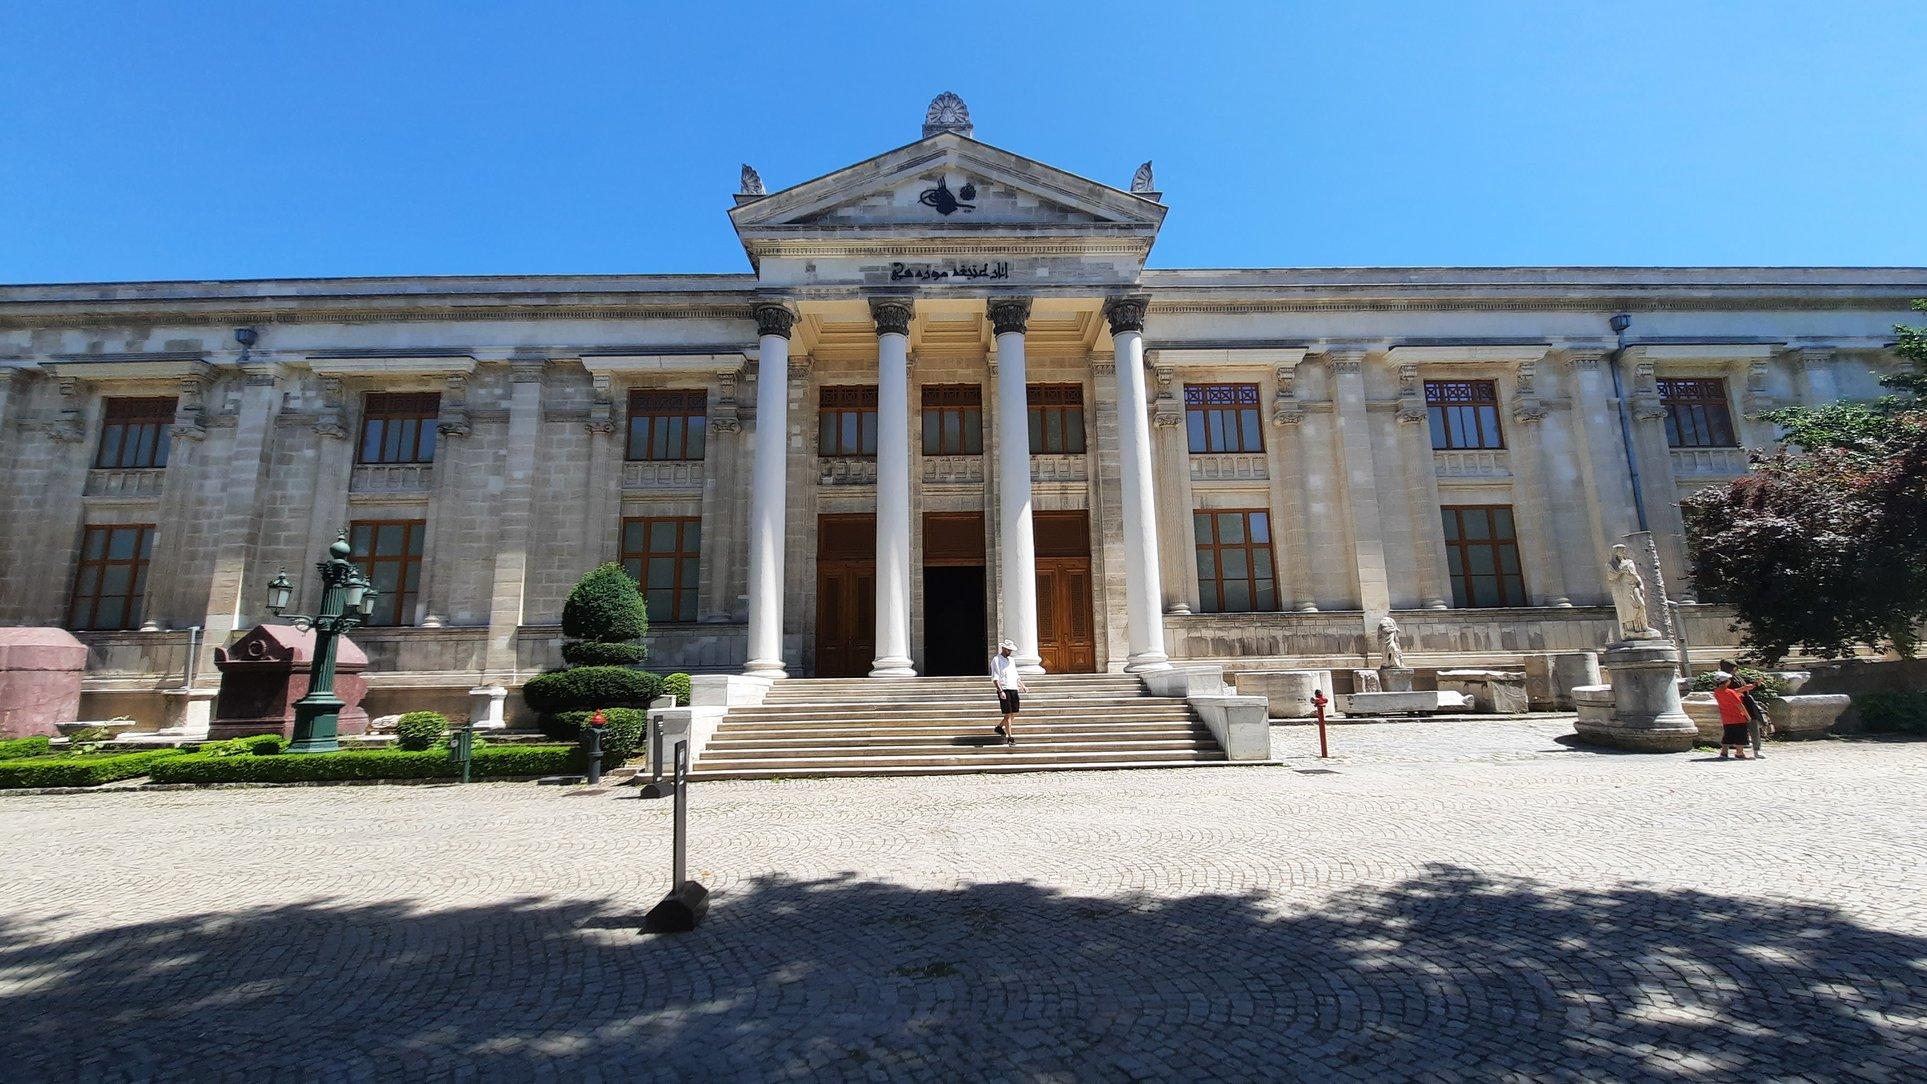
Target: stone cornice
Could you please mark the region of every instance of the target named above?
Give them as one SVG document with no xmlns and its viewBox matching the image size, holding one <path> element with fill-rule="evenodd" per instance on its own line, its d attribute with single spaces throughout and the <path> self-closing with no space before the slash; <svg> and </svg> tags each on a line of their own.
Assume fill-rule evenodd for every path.
<svg viewBox="0 0 1927 1084">
<path fill-rule="evenodd" d="M 88 354 L 56 355 L 42 365 L 55 378 L 93 381 L 156 380 L 177 380 L 196 377 L 205 379 L 213 375 L 216 367 L 201 355 L 135 354 Z"/>
<path fill-rule="evenodd" d="M 1549 344 L 1501 345 L 1457 344 L 1453 345 L 1400 345 L 1389 348 L 1387 354 L 1389 362 L 1396 365 L 1489 364 L 1518 364 L 1542 360 L 1552 348 Z"/>
<path fill-rule="evenodd" d="M 739 370 L 748 362 L 748 352 L 691 354 L 631 354 L 603 355 L 585 354 L 580 357 L 581 364 L 593 375 L 615 375 L 657 373 L 713 373 L 719 370 Z"/>
<path fill-rule="evenodd" d="M 439 376 L 454 373 L 472 374 L 478 361 L 471 355 L 424 355 L 350 356 L 317 354 L 308 356 L 307 365 L 316 376 L 331 377 L 399 376 Z"/>
<path fill-rule="evenodd" d="M 1309 352 L 1305 347 L 1272 346 L 1268 347 L 1226 347 L 1206 348 L 1184 347 L 1155 347 L 1147 352 L 1155 365 L 1178 368 L 1269 368 L 1288 365 L 1294 366 L 1303 361 Z"/>
</svg>

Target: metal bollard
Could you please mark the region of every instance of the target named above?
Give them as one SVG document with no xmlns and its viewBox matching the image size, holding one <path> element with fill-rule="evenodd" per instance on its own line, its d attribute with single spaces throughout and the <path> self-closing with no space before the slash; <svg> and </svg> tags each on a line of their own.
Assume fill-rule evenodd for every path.
<svg viewBox="0 0 1927 1084">
<path fill-rule="evenodd" d="M 645 916 L 644 933 L 691 932 L 706 914 L 708 891 L 704 886 L 687 878 L 687 809 L 688 791 L 686 786 L 689 757 L 687 740 L 676 743 L 674 778 L 674 803 L 672 846 L 672 888 L 666 897 Z"/>
<path fill-rule="evenodd" d="M 454 729 L 450 732 L 449 753 L 450 759 L 459 762 L 461 769 L 461 782 L 465 784 L 470 782 L 470 777 L 474 732 L 471 724 Z"/>
<path fill-rule="evenodd" d="M 1329 702 L 1320 689 L 1315 689 L 1311 702 L 1314 706 L 1319 736 L 1320 754 L 1321 759 L 1328 758 L 1327 735 L 1325 709 Z"/>
<path fill-rule="evenodd" d="M 650 753 L 652 764 L 651 780 L 640 789 L 638 797 L 646 799 L 655 799 L 671 796 L 679 790 L 679 781 L 673 778 L 664 779 L 663 762 L 664 745 L 663 724 L 660 717 L 651 719 Z"/>
<path fill-rule="evenodd" d="M 606 725 L 606 718 L 602 712 L 598 710 L 590 717 L 589 725 L 581 732 L 587 761 L 587 783 L 592 786 L 600 784 L 602 776 L 603 742 L 603 729 Z"/>
</svg>

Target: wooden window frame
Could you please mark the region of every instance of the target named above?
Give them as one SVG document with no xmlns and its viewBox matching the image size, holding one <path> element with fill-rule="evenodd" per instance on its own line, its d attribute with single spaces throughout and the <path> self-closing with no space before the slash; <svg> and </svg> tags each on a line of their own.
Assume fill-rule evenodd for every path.
<svg viewBox="0 0 1927 1084">
<path fill-rule="evenodd" d="M 1456 607 L 1469 609 L 1526 606 L 1530 604 L 1522 568 L 1516 517 L 1512 504 L 1442 505 L 1441 516 L 1446 543 L 1449 577 Z M 1484 515 L 1487 538 L 1469 539 L 1466 528 L 1466 513 L 1478 513 Z M 1475 579 L 1490 578 L 1496 591 L 1496 601 L 1484 602 L 1476 600 Z M 1479 548 L 1491 549 L 1491 573 L 1475 571 L 1472 553 Z M 1503 512 L 1511 534 L 1501 537 L 1496 512 Z M 1511 571 L 1507 571 L 1504 557 L 1509 552 Z"/>
<path fill-rule="evenodd" d="M 440 394 L 436 392 L 369 392 L 364 395 L 360 438 L 356 449 L 357 463 L 367 465 L 429 464 L 434 461 L 437 439 L 436 421 L 440 411 Z M 370 455 L 371 440 L 374 446 Z"/>
<path fill-rule="evenodd" d="M 1432 448 L 1439 451 L 1468 450 L 1502 450 L 1507 447 L 1499 411 L 1499 397 L 1495 380 L 1424 380 L 1424 391 Z"/>
<path fill-rule="evenodd" d="M 619 530 L 618 544 L 619 562 L 639 586 L 646 603 L 655 592 L 668 591 L 671 613 L 664 615 L 653 604 L 649 606 L 650 623 L 694 623 L 700 618 L 698 591 L 700 584 L 701 521 L 700 516 L 642 516 L 622 518 Z M 649 578 L 650 566 L 653 561 L 667 561 L 670 566 L 670 584 L 665 588 L 651 588 Z M 674 525 L 675 531 L 674 548 L 666 550 L 653 549 L 654 528 L 658 525 Z M 631 526 L 636 526 L 642 549 L 631 546 Z"/>
<path fill-rule="evenodd" d="M 1193 512 L 1194 543 L 1200 584 L 1200 613 L 1256 613 L 1275 612 L 1279 609 L 1278 576 L 1274 534 L 1268 508 L 1217 509 L 1201 507 Z M 1225 609 L 1225 583 L 1244 581 L 1250 607 L 1242 609 Z M 1220 516 L 1241 516 L 1242 540 L 1227 542 L 1222 540 Z M 1224 556 L 1227 551 L 1243 551 L 1244 576 L 1226 576 Z M 1265 539 L 1254 540 L 1254 517 L 1263 522 Z M 1271 575 L 1260 577 L 1258 557 L 1262 553 Z M 1269 594 L 1268 604 L 1264 594 L 1267 590 Z"/>
<path fill-rule="evenodd" d="M 1738 433 L 1734 423 L 1725 377 L 1680 377 L 1657 379 L 1656 384 L 1661 403 L 1665 410 L 1664 427 L 1669 449 L 1739 448 Z"/>
<path fill-rule="evenodd" d="M 878 391 L 875 385 L 833 385 L 820 388 L 818 416 L 818 453 L 819 457 L 874 459 L 877 453 L 878 409 Z"/>
<path fill-rule="evenodd" d="M 983 411 L 981 386 L 973 384 L 925 385 L 921 392 L 922 405 L 920 421 L 923 456 L 982 456 Z"/>
<path fill-rule="evenodd" d="M 625 461 L 700 461 L 705 458 L 708 396 L 707 390 L 635 389 L 629 393 Z"/>
<path fill-rule="evenodd" d="M 355 554 L 350 558 L 382 592 L 376 602 L 376 613 L 367 623 L 374 627 L 409 627 L 414 625 L 416 604 L 419 598 L 424 558 L 426 520 L 356 520 L 349 524 L 351 544 Z M 400 553 L 392 554 L 380 548 L 381 527 L 402 527 Z M 391 565 L 395 570 L 392 589 L 380 574 L 380 570 Z M 413 570 L 414 588 L 408 587 L 411 565 Z"/>
<path fill-rule="evenodd" d="M 154 524 L 101 524 L 84 526 L 67 608 L 68 628 L 78 631 L 105 631 L 135 629 L 139 625 L 156 529 Z M 127 568 L 126 591 L 104 593 L 101 589 L 113 568 Z M 102 599 L 119 599 L 123 608 L 118 622 L 104 624 L 99 620 Z M 114 532 L 135 532 L 129 557 L 112 557 Z M 91 542 L 99 538 L 99 556 L 89 557 Z M 80 617 L 84 605 L 85 620 Z"/>
<path fill-rule="evenodd" d="M 1032 384 L 1027 387 L 1027 412 L 1031 455 L 1081 455 L 1087 452 L 1083 385 L 1075 383 L 1054 383 L 1050 384 Z M 1051 424 L 1054 419 L 1059 427 L 1059 440 L 1051 440 Z"/>
<path fill-rule="evenodd" d="M 1185 384 L 1184 391 L 1188 451 L 1192 454 L 1258 454 L 1265 450 L 1260 405 L 1259 386 L 1255 383 L 1215 383 Z M 1237 436 L 1234 447 L 1225 437 L 1234 432 Z M 1231 419 L 1228 429 L 1224 422 L 1227 418 Z"/>
<path fill-rule="evenodd" d="M 172 426 L 179 400 L 172 396 L 127 396 L 105 398 L 103 407 L 102 424 L 93 465 L 95 469 L 160 469 L 166 467 L 171 446 Z"/>
</svg>

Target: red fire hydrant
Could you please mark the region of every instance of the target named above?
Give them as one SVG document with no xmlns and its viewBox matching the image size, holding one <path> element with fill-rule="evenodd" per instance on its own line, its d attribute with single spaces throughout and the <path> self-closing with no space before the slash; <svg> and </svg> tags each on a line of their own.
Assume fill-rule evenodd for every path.
<svg viewBox="0 0 1927 1084">
<path fill-rule="evenodd" d="M 1315 689 L 1310 702 L 1314 705 L 1319 737 L 1321 759 L 1328 758 L 1327 738 L 1325 708 L 1329 702 L 1321 690 Z"/>
</svg>

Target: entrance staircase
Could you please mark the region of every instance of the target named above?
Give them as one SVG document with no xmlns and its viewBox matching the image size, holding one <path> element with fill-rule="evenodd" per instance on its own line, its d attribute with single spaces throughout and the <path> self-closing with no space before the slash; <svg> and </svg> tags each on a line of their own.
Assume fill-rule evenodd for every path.
<svg viewBox="0 0 1927 1084">
<path fill-rule="evenodd" d="M 1000 718 L 989 677 L 889 679 L 788 679 L 776 682 L 761 707 L 731 709 L 705 746 L 691 772 L 691 779 L 884 776 L 1164 767 L 1229 763 L 1211 734 L 1183 699 L 1151 697 L 1134 675 L 1053 675 L 1029 679 L 1016 730 L 1018 744 L 1011 748 L 992 732 Z"/>
</svg>

